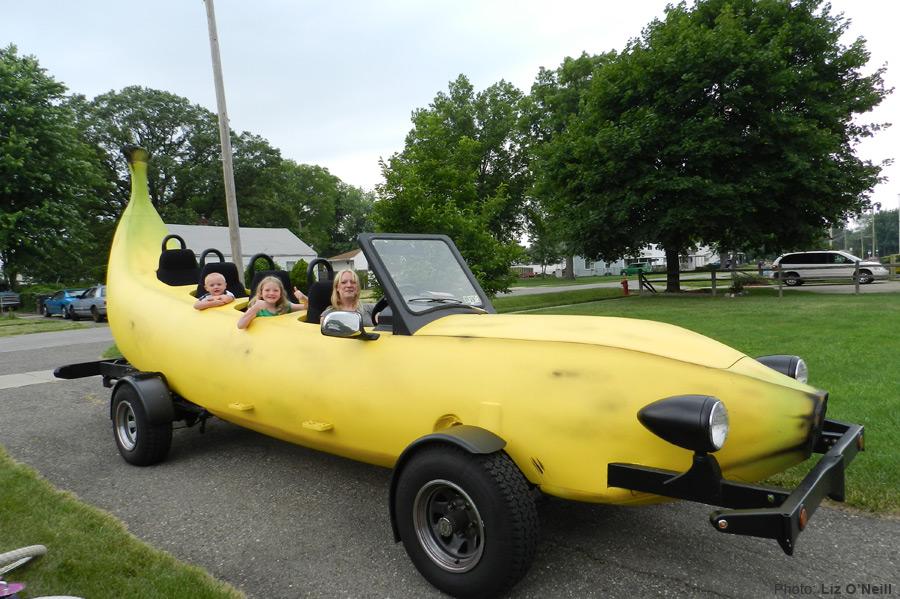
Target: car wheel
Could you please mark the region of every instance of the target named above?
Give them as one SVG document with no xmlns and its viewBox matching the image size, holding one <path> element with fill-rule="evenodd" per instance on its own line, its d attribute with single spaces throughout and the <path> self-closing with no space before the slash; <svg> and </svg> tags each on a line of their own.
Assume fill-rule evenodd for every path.
<svg viewBox="0 0 900 599">
<path fill-rule="evenodd" d="M 869 284 L 874 282 L 874 278 L 871 272 L 867 270 L 860 270 L 859 275 L 859 284 Z"/>
<path fill-rule="evenodd" d="M 144 407 L 132 385 L 120 384 L 113 393 L 112 400 L 113 428 L 115 440 L 120 453 L 127 462 L 139 466 L 148 466 L 164 460 L 170 448 L 172 437 L 172 422 L 154 425 L 149 423 Z"/>
<path fill-rule="evenodd" d="M 41 305 L 41 310 L 40 308 L 41 314 L 45 317 L 49 317 L 51 316 L 48 309 L 46 305 Z"/>
<path fill-rule="evenodd" d="M 524 477 L 508 456 L 502 452 L 486 455 L 472 455 L 454 446 L 438 445 L 421 450 L 413 456 L 400 473 L 395 498 L 397 528 L 406 550 L 414 565 L 429 582 L 442 591 L 457 597 L 494 596 L 513 586 L 527 572 L 534 555 L 538 530 L 538 521 L 535 503 Z"/>
<path fill-rule="evenodd" d="M 78 316 L 75 312 L 73 307 L 69 306 L 67 310 L 67 318 L 72 320 L 75 321 L 80 320 Z"/>
<path fill-rule="evenodd" d="M 92 306 L 91 309 L 91 316 L 94 322 L 98 323 L 102 322 L 103 318 L 99 313 L 99 312 L 96 307 L 97 306 Z"/>
<path fill-rule="evenodd" d="M 789 286 L 798 286 L 802 284 L 802 281 L 797 273 L 789 272 L 784 275 L 784 283 Z"/>
</svg>

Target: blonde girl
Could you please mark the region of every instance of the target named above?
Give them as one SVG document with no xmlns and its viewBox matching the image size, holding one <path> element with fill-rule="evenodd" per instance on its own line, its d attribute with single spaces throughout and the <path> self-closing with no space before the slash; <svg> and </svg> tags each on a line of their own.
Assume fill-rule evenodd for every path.
<svg viewBox="0 0 900 599">
<path fill-rule="evenodd" d="M 294 286 L 293 292 L 299 303 L 293 303 L 288 298 L 281 280 L 273 276 L 266 276 L 259 282 L 254 297 L 237 323 L 238 329 L 246 329 L 257 316 L 264 317 L 275 316 L 306 309 L 307 297 Z"/>
</svg>

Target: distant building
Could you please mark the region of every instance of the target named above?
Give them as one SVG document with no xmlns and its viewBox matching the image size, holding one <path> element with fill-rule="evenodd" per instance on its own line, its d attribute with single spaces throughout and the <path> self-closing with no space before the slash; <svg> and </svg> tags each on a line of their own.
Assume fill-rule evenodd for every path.
<svg viewBox="0 0 900 599">
<path fill-rule="evenodd" d="M 651 244 L 643 249 L 638 256 L 623 258 L 613 262 L 595 261 L 579 256 L 574 257 L 574 273 L 576 277 L 598 275 L 619 275 L 626 265 L 637 262 L 648 262 L 658 270 L 664 270 L 666 266 L 666 259 L 664 250 L 655 244 Z M 714 261 L 718 258 L 707 245 L 697 248 L 692 248 L 686 256 L 682 256 L 680 268 L 683 271 L 690 271 Z M 559 263 L 546 265 L 546 274 L 560 277 L 564 275 L 565 261 Z M 521 268 L 531 268 L 535 274 L 540 274 L 542 270 L 541 264 L 531 264 L 529 265 L 520 265 Z"/>
<path fill-rule="evenodd" d="M 344 269 L 349 269 L 359 271 L 363 271 L 368 270 L 368 263 L 361 249 L 355 249 L 335 256 L 328 259 L 336 273 Z"/>
<path fill-rule="evenodd" d="M 243 268 L 247 267 L 252 256 L 258 253 L 268 254 L 277 264 L 289 271 L 301 258 L 308 263 L 317 257 L 316 251 L 286 228 L 268 228 L 240 227 L 240 233 Z M 194 251 L 198 258 L 203 251 L 210 248 L 217 249 L 223 253 L 226 261 L 233 261 L 228 227 L 212 226 L 167 224 L 170 233 L 178 235 L 184 239 L 188 248 Z M 170 247 L 175 247 L 170 243 Z"/>
</svg>

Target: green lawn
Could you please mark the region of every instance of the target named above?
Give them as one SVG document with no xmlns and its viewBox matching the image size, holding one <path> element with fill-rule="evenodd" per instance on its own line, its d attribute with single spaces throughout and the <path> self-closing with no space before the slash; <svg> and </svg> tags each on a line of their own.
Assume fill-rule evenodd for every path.
<svg viewBox="0 0 900 599">
<path fill-rule="evenodd" d="M 85 325 L 60 318 L 25 318 L 16 316 L 13 312 L 0 318 L 0 337 L 33 333 L 84 328 Z"/>
<path fill-rule="evenodd" d="M 44 595 L 72 595 L 94 599 L 137 597 L 144 599 L 195 598 L 225 599 L 244 597 L 236 589 L 213 578 L 202 569 L 179 562 L 169 554 L 152 548 L 131 535 L 117 519 L 76 499 L 73 495 L 56 490 L 31 469 L 14 461 L 0 448 L 0 540 L 0 552 L 28 545 L 43 544 L 48 548 L 48 553 L 7 574 L 6 579 L 27 584 L 25 597 Z"/>
<path fill-rule="evenodd" d="M 866 452 L 859 455 L 847 472 L 848 505 L 883 513 L 900 514 L 900 435 L 895 434 L 900 425 L 900 359 L 900 294 L 826 295 L 794 291 L 781 299 L 773 289 L 754 289 L 749 296 L 730 297 L 702 295 L 664 296 L 633 296 L 613 301 L 602 301 L 543 309 L 539 313 L 596 315 L 648 319 L 671 323 L 705 334 L 752 356 L 771 354 L 793 354 L 802 356 L 810 367 L 810 383 L 830 392 L 828 413 L 830 417 L 866 425 Z M 778 477 L 775 483 L 787 486 L 795 486 L 810 464 L 805 464 Z"/>
</svg>

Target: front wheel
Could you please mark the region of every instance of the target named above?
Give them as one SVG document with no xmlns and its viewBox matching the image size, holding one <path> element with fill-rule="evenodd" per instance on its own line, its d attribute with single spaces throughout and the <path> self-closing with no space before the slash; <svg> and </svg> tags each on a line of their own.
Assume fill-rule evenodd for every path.
<svg viewBox="0 0 900 599">
<path fill-rule="evenodd" d="M 46 305 L 41 305 L 41 314 L 45 317 L 50 317 L 51 315 Z"/>
<path fill-rule="evenodd" d="M 146 466 L 158 463 L 164 460 L 171 446 L 172 434 L 172 423 L 152 424 L 148 421 L 146 411 L 134 388 L 128 384 L 120 384 L 113 392 L 112 402 L 113 432 L 119 452 L 126 461 L 136 466 Z"/>
<path fill-rule="evenodd" d="M 866 270 L 860 270 L 859 275 L 859 284 L 869 284 L 874 282 L 874 278 L 871 272 Z"/>
<path fill-rule="evenodd" d="M 91 309 L 91 316 L 94 322 L 98 323 L 102 322 L 103 318 L 99 313 L 99 312 L 96 306 L 92 306 Z"/>
<path fill-rule="evenodd" d="M 797 273 L 789 272 L 784 277 L 784 283 L 789 286 L 798 286 L 802 284 L 802 281 Z"/>
<path fill-rule="evenodd" d="M 502 452 L 486 455 L 473 455 L 453 446 L 438 445 L 422 450 L 411 458 L 400 473 L 395 500 L 397 527 L 407 553 L 420 573 L 437 588 L 456 597 L 477 597 L 494 596 L 512 587 L 528 570 L 534 555 L 538 531 L 538 520 L 535 504 L 524 477 L 508 456 Z"/>
<path fill-rule="evenodd" d="M 79 316 L 75 313 L 74 307 L 70 306 L 67 311 L 67 318 L 71 319 L 71 320 L 75 321 L 79 320 Z"/>
</svg>

